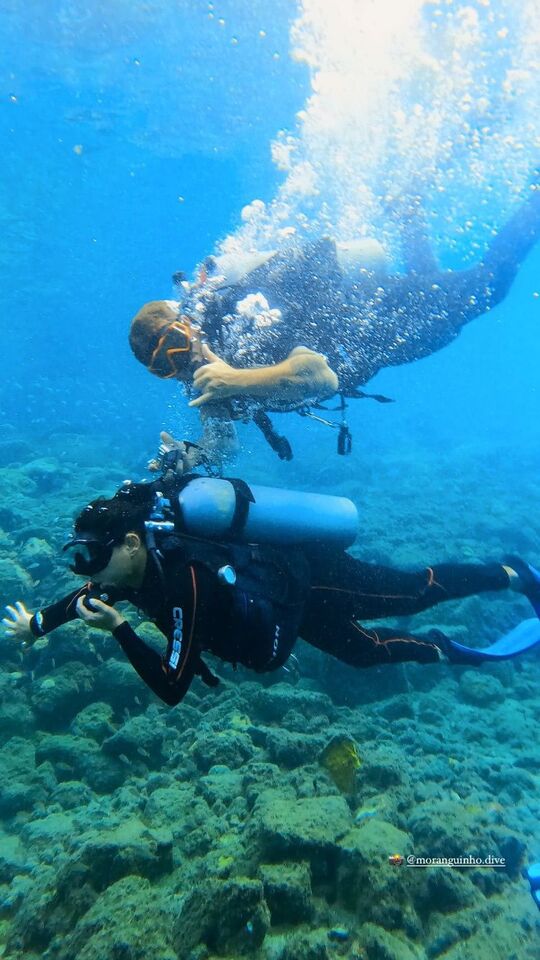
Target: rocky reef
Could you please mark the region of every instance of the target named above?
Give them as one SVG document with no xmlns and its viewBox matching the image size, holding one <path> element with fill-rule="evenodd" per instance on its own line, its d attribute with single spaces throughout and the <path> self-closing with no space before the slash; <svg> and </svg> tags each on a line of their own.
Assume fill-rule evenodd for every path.
<svg viewBox="0 0 540 960">
<path fill-rule="evenodd" d="M 537 956 L 539 917 L 520 872 L 524 863 L 540 857 L 538 834 L 540 757 L 535 734 L 540 699 L 537 656 L 479 670 L 420 665 L 356 672 L 299 642 L 300 671 L 257 677 L 214 661 L 221 685 L 210 691 L 197 680 L 182 703 L 172 710 L 156 700 L 123 658 L 113 639 L 76 622 L 38 644 L 24 656 L 4 637 L 0 642 L 0 956 L 13 960 L 213 960 L 246 956 L 258 960 L 531 960 Z M 396 504 L 390 479 L 398 458 L 374 493 L 346 478 L 333 477 L 333 489 L 365 502 L 363 557 L 403 565 L 456 557 L 497 556 L 514 547 L 531 557 L 540 556 L 540 537 L 522 532 L 526 523 L 500 472 L 492 474 L 490 526 L 485 524 L 470 461 L 446 485 L 445 516 L 413 497 L 425 478 L 448 466 L 414 459 Z M 33 460 L 27 447 L 14 441 L 0 468 L 4 496 L 0 512 L 0 568 L 3 603 L 23 598 L 33 609 L 71 589 L 74 578 L 58 564 L 58 551 L 73 512 L 95 494 L 112 491 L 127 471 L 123 463 L 82 469 L 61 454 Z M 521 600 L 485 597 L 443 607 L 420 618 L 459 638 L 486 642 L 528 613 Z M 479 866 L 412 868 L 406 858 L 487 858 L 504 858 L 504 868 Z M 150 641 L 158 643 L 155 628 L 133 615 L 133 626 Z"/>
</svg>

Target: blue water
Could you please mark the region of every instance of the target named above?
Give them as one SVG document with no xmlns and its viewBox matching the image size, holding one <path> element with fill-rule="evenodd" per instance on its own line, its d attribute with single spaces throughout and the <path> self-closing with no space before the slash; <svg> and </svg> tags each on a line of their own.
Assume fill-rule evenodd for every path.
<svg viewBox="0 0 540 960">
<path fill-rule="evenodd" d="M 369 79 L 358 57 L 359 84 L 352 85 L 347 43 L 333 47 L 327 5 L 305 0 L 303 27 L 295 0 L 183 0 L 56 2 L 8 0 L 0 8 L 1 284 L 0 475 L 0 593 L 3 604 L 22 598 L 34 609 L 70 587 L 55 558 L 72 514 L 93 495 L 111 493 L 126 475 L 141 477 L 162 428 L 195 439 L 199 425 L 179 387 L 152 378 L 133 358 L 126 340 L 130 319 L 146 300 L 172 297 L 171 273 L 182 268 L 188 275 L 219 242 L 248 230 L 240 212 L 256 198 L 267 203 L 268 223 L 259 228 L 261 246 L 283 226 L 272 204 L 286 201 L 288 216 L 314 235 L 366 224 L 368 235 L 382 236 L 399 270 L 396 239 L 373 198 L 427 168 L 430 226 L 441 265 L 458 269 L 470 264 L 527 193 L 528 174 L 538 163 L 536 40 L 526 26 L 540 15 L 537 3 L 447 4 L 437 21 L 437 4 L 367 4 L 366 50 L 377 49 L 368 27 L 419 7 L 435 61 L 444 65 L 453 43 L 461 58 L 444 101 L 442 79 L 429 114 L 431 79 L 416 66 L 398 96 L 384 91 L 362 98 Z M 482 682 L 421 668 L 358 675 L 302 646 L 304 678 L 297 686 L 286 676 L 273 701 L 270 681 L 224 668 L 225 692 L 197 692 L 169 715 L 122 671 L 114 645 L 77 627 L 28 665 L 3 638 L 0 723 L 4 792 L 0 791 L 0 939 L 7 957 L 200 959 L 249 953 L 262 960 L 337 956 L 332 926 L 351 931 L 341 957 L 536 958 L 537 914 L 519 874 L 520 864 L 539 858 L 538 658 L 482 672 Z M 275 417 L 296 451 L 292 464 L 279 463 L 252 425 L 240 425 L 242 449 L 236 471 L 255 481 L 353 496 L 361 511 L 362 537 L 356 551 L 366 559 L 410 567 L 436 560 L 496 558 L 514 550 L 538 565 L 540 246 L 530 254 L 504 303 L 469 325 L 449 347 L 422 361 L 380 372 L 366 389 L 394 397 L 392 406 L 357 400 L 346 413 L 355 439 L 351 458 L 337 458 L 335 432 L 292 415 Z M 242 915 L 240 894 L 228 901 L 224 881 L 259 877 L 260 863 L 280 862 L 280 854 L 251 849 L 245 838 L 275 817 L 287 821 L 289 800 L 343 798 L 314 761 L 325 745 L 324 731 L 355 738 L 362 761 L 356 807 L 379 811 L 357 819 L 358 844 L 339 878 L 317 875 L 324 842 L 298 837 L 281 860 L 312 865 L 313 912 L 303 912 L 299 877 L 282 881 L 295 909 L 255 944 L 265 906 Z M 428 851 L 457 853 L 461 837 L 483 856 L 502 849 L 512 864 L 504 878 L 430 875 L 422 890 L 362 866 L 381 842 L 383 860 L 407 834 Z M 473 598 L 421 622 L 447 630 L 461 642 L 487 643 L 529 613 L 524 603 Z M 238 918 L 240 933 L 202 931 L 186 953 L 175 897 L 191 887 Z M 271 143 L 293 138 L 293 171 L 312 161 L 320 192 L 283 191 L 287 173 L 272 157 Z M 414 103 L 425 111 L 424 133 L 442 116 L 439 132 L 412 145 L 378 132 L 399 127 L 398 107 L 415 123 Z M 108 770 L 87 775 L 89 761 L 72 759 L 84 737 L 93 747 L 121 731 L 124 745 L 106 748 Z M 111 828 L 120 869 L 110 887 L 96 849 Z M 69 863 L 75 856 L 92 891 L 84 909 L 70 897 Z M 171 827 L 171 810 L 182 810 L 169 850 L 157 866 L 145 846 Z M 474 113 L 467 138 L 457 123 L 471 95 Z M 78 709 L 100 709 L 101 736 Z M 111 934 L 93 934 L 93 916 L 107 916 Z M 143 904 L 130 935 L 121 914 Z M 159 878 L 169 912 L 157 923 Z M 352 6 L 340 0 L 334 16 L 346 24 Z M 346 814 L 337 807 L 316 814 L 336 823 Z M 348 887 L 375 890 L 379 899 L 354 897 Z M 355 19 L 350 26 L 351 44 L 364 42 Z M 135 866 L 126 852 L 131 842 L 139 851 Z"/>
</svg>

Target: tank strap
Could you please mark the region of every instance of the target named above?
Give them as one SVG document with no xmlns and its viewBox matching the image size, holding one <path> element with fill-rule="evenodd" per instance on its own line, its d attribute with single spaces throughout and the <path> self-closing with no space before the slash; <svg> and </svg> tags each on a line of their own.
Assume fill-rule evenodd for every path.
<svg viewBox="0 0 540 960">
<path fill-rule="evenodd" d="M 254 496 L 248 484 L 243 480 L 235 478 L 226 478 L 233 488 L 235 493 L 235 507 L 233 517 L 229 528 L 228 535 L 234 537 L 240 534 L 243 530 L 247 521 L 250 504 L 255 502 Z"/>
</svg>

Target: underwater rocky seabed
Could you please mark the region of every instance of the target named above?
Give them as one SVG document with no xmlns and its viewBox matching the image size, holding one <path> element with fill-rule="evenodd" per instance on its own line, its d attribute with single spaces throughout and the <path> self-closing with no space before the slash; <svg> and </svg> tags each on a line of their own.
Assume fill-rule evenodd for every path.
<svg viewBox="0 0 540 960">
<path fill-rule="evenodd" d="M 478 670 L 429 666 L 353 671 L 299 642 L 296 652 L 302 673 L 259 676 L 212 662 L 223 681 L 215 692 L 196 681 L 182 704 L 172 710 L 154 699 L 119 652 L 112 638 L 75 622 L 23 659 L 6 637 L 0 641 L 0 820 L 0 954 L 13 960 L 206 960 L 247 956 L 259 960 L 323 960 L 327 958 L 484 960 L 524 960 L 538 957 L 539 916 L 519 871 L 523 863 L 540 857 L 540 754 L 537 744 L 537 718 L 540 705 L 538 656 Z M 324 467 L 314 478 L 317 488 L 351 496 L 362 506 L 363 535 L 358 548 L 363 558 L 407 566 L 452 558 L 494 558 L 513 550 L 532 560 L 540 555 L 540 537 L 530 525 L 529 503 L 538 500 L 538 464 L 520 450 L 519 500 L 516 495 L 511 453 L 472 449 L 454 450 L 444 459 L 408 449 L 375 465 L 368 456 L 356 481 L 352 469 Z M 94 495 L 111 492 L 134 467 L 105 446 L 101 457 L 82 435 L 50 436 L 41 448 L 4 429 L 0 446 L 0 589 L 2 603 L 24 598 L 33 609 L 73 588 L 73 579 L 57 561 L 73 513 Z M 436 625 L 462 641 L 486 643 L 529 613 L 525 602 L 512 596 L 475 598 L 415 617 L 416 628 Z M 507 870 L 413 869 L 388 865 L 389 854 L 505 856 Z M 344 795 L 320 760 L 326 748 L 340 738 L 356 745 L 354 791 Z M 152 624 L 137 623 L 141 634 L 157 640 Z"/>
</svg>

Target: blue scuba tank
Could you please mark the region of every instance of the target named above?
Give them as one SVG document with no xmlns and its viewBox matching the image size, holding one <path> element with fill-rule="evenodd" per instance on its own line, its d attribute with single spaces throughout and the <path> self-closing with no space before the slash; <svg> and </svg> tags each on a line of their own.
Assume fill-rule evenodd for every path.
<svg viewBox="0 0 540 960">
<path fill-rule="evenodd" d="M 343 548 L 353 544 L 358 532 L 358 512 L 352 501 L 343 497 L 293 491 L 257 485 L 249 486 L 242 481 L 198 476 L 185 485 L 177 497 L 184 530 L 190 535 L 212 539 L 236 539 L 245 542 L 264 543 L 281 545 L 294 544 L 321 543 Z"/>
</svg>

